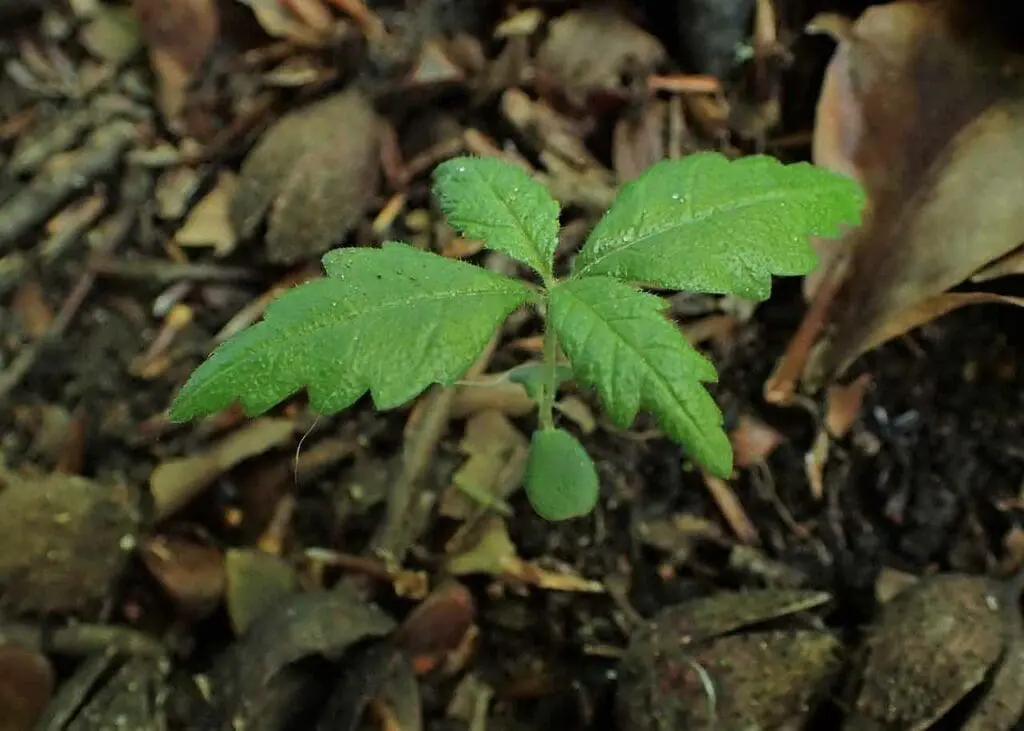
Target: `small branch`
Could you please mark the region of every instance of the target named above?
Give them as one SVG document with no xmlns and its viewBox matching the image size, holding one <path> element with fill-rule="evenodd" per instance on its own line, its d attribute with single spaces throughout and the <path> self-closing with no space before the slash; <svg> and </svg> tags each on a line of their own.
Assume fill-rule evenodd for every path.
<svg viewBox="0 0 1024 731">
<path fill-rule="evenodd" d="M 114 170 L 137 136 L 136 125 L 125 120 L 110 123 L 98 129 L 76 155 L 71 164 L 43 172 L 0 207 L 0 251 L 7 249 L 36 226 L 45 222 L 58 208 L 93 184 L 96 180 Z"/>
<path fill-rule="evenodd" d="M 120 261 L 107 256 L 93 258 L 89 266 L 90 271 L 99 276 L 138 280 L 147 280 L 165 284 L 184 280 L 191 281 L 226 282 L 252 281 L 260 279 L 256 273 L 247 268 L 222 266 L 214 264 L 194 263 L 181 263 L 155 259 L 131 261 Z"/>
<path fill-rule="evenodd" d="M 413 519 L 417 512 L 414 497 L 416 491 L 423 483 L 422 477 L 428 468 L 448 425 L 457 388 L 434 386 L 426 397 L 427 401 L 418 422 L 412 429 L 405 442 L 404 449 L 388 494 L 387 511 L 383 526 L 372 542 L 372 551 L 390 566 L 400 566 L 417 537 Z M 496 335 L 464 378 L 471 379 L 477 377 L 485 370 L 497 344 Z"/>
<path fill-rule="evenodd" d="M 18 387 L 48 347 L 61 339 L 91 291 L 97 278 L 95 273 L 87 269 L 81 276 L 64 302 L 46 333 L 40 338 L 23 349 L 7 369 L 0 374 L 0 405 Z M 124 187 L 129 191 L 124 208 L 113 215 L 96 249 L 97 256 L 110 256 L 130 234 L 137 217 L 137 205 L 139 197 L 147 195 L 149 189 L 148 180 L 140 181 L 138 175 L 133 175 L 130 170 L 125 177 Z"/>
</svg>

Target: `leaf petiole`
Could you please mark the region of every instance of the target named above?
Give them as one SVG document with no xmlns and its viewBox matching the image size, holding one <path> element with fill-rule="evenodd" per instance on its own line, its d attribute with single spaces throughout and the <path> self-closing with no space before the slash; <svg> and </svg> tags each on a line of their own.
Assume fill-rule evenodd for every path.
<svg viewBox="0 0 1024 731">
<path fill-rule="evenodd" d="M 544 374 L 543 385 L 538 394 L 538 414 L 540 426 L 545 429 L 553 428 L 553 407 L 555 394 L 558 387 L 558 365 L 557 361 L 558 345 L 557 335 L 553 326 L 546 320 L 543 345 L 543 361 L 542 365 Z"/>
</svg>

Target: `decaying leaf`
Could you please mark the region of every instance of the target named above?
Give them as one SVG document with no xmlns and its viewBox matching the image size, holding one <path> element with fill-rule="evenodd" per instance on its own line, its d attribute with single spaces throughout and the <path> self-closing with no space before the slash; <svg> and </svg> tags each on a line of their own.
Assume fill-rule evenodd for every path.
<svg viewBox="0 0 1024 731">
<path fill-rule="evenodd" d="M 789 731 L 804 728 L 814 703 L 829 687 L 842 665 L 841 642 L 828 631 L 800 629 L 755 630 L 751 625 L 818 606 L 829 597 L 815 592 L 773 591 L 767 590 L 744 595 L 729 592 L 665 609 L 635 632 L 620 666 L 616 708 L 622 729 L 629 731 L 666 731 L 685 728 L 712 731 L 740 731 L 748 729 L 775 729 Z"/>
<path fill-rule="evenodd" d="M 79 666 L 71 677 L 60 684 L 57 694 L 46 709 L 36 729 L 40 731 L 90 731 L 94 729 L 130 728 L 137 729 L 168 729 L 167 703 L 162 701 L 170 694 L 168 679 L 170 666 L 166 656 L 147 654 L 127 655 L 116 652 L 97 652 Z"/>
<path fill-rule="evenodd" d="M 656 38 L 632 23 L 614 8 L 591 6 L 563 14 L 549 24 L 547 37 L 539 49 L 537 62 L 540 71 L 550 77 L 570 101 L 578 105 L 584 104 L 591 97 L 604 94 L 621 95 L 624 91 L 623 78 L 641 77 L 656 68 L 666 57 L 665 50 Z"/>
<path fill-rule="evenodd" d="M 158 83 L 158 102 L 165 119 L 173 123 L 183 109 L 189 84 L 216 42 L 220 26 L 216 0 L 180 0 L 171 4 L 160 0 L 133 0 L 136 15 Z"/>
<path fill-rule="evenodd" d="M 320 716 L 316 731 L 359 731 L 366 728 L 374 728 L 389 731 L 422 731 L 423 726 L 420 690 L 412 665 L 404 653 L 390 643 L 377 643 L 366 647 L 354 649 L 346 661 L 343 673 Z"/>
<path fill-rule="evenodd" d="M 140 47 L 139 27 L 132 8 L 112 5 L 102 5 L 98 11 L 79 31 L 79 38 L 83 46 L 98 59 L 113 63 L 122 63 L 131 57 Z"/>
<path fill-rule="evenodd" d="M 207 616 L 215 610 L 223 598 L 225 585 L 224 557 L 221 551 L 216 547 L 169 536 L 157 536 L 145 539 L 140 546 L 139 555 L 146 566 L 186 617 L 199 619 Z"/>
<path fill-rule="evenodd" d="M 822 90 L 815 135 L 815 161 L 860 179 L 868 194 L 869 208 L 864 225 L 837 243 L 821 244 L 829 267 L 838 267 L 842 280 L 826 317 L 829 330 L 805 370 L 805 380 L 813 387 L 842 372 L 858 355 L 934 315 L 977 300 L 946 300 L 926 313 L 921 306 L 1018 247 L 1024 239 L 1024 219 L 1019 212 L 1024 195 L 1024 59 L 985 44 L 987 39 L 971 37 L 949 19 L 946 3 L 905 1 L 871 7 L 842 36 Z M 816 290 L 815 297 L 832 297 L 827 288 Z"/>
<path fill-rule="evenodd" d="M 228 171 L 219 171 L 216 186 L 192 208 L 183 224 L 175 234 L 174 240 L 177 245 L 184 247 L 212 247 L 218 257 L 226 256 L 233 251 L 236 241 L 236 236 L 231 224 L 229 213 L 229 206 L 237 186 L 236 176 Z"/>
<path fill-rule="evenodd" d="M 214 728 L 244 728 L 248 731 L 275 731 L 283 727 L 319 694 L 329 690 L 335 674 L 310 661 L 317 658 L 338 662 L 356 643 L 388 635 L 395 627 L 394 621 L 377 607 L 366 602 L 349 585 L 341 584 L 330 591 L 291 595 L 273 605 L 250 625 L 245 635 L 217 658 L 207 677 L 210 701 L 201 720 Z"/>
<path fill-rule="evenodd" d="M 1017 727 L 1024 713 L 1024 693 L 1020 692 L 1024 684 L 1024 640 L 1018 626 L 1011 636 L 1011 642 L 993 675 L 984 696 L 973 710 L 970 719 L 963 725 L 963 731 L 1009 731 Z"/>
<path fill-rule="evenodd" d="M 287 39 L 303 46 L 318 47 L 324 45 L 327 40 L 327 29 L 312 26 L 305 22 L 288 9 L 288 4 L 279 0 L 239 0 L 244 4 L 250 7 L 258 23 L 272 37 Z"/>
<path fill-rule="evenodd" d="M 476 607 L 472 595 L 466 587 L 454 580 L 449 580 L 437 588 L 412 611 L 395 633 L 394 641 L 409 657 L 417 674 L 423 674 L 434 669 L 456 655 L 466 642 L 467 637 L 475 632 Z"/>
<path fill-rule="evenodd" d="M 452 477 L 452 486 L 445 492 L 440 509 L 441 515 L 463 520 L 473 513 L 478 506 L 485 506 L 507 515 L 512 512 L 504 499 L 521 484 L 529 447 L 528 441 L 500 410 L 485 410 L 471 417 L 466 424 L 464 437 L 460 445 L 467 458 Z"/>
<path fill-rule="evenodd" d="M 1010 638 L 1014 622 L 1019 623 L 1016 597 L 997 581 L 983 577 L 948 574 L 928 578 L 904 590 L 885 605 L 879 618 L 869 632 L 864 649 L 864 659 L 854 711 L 848 719 L 846 728 L 853 729 L 882 727 L 921 731 L 929 727 L 981 683 L 1000 658 Z"/>
<path fill-rule="evenodd" d="M 752 415 L 745 414 L 740 417 L 736 426 L 729 435 L 734 453 L 734 464 L 739 468 L 745 467 L 764 461 L 783 441 L 784 437 L 779 431 Z"/>
<path fill-rule="evenodd" d="M 519 557 L 517 550 L 510 537 L 504 520 L 496 515 L 479 522 L 469 534 L 461 534 L 451 541 L 460 545 L 449 546 L 449 556 L 446 563 L 446 570 L 454 576 L 465 576 L 479 574 L 529 585 L 552 591 L 602 593 L 605 589 L 601 582 L 585 579 L 568 566 L 561 567 L 557 570 L 544 569 L 538 562 L 526 561 Z"/>
<path fill-rule="evenodd" d="M 231 219 L 239 238 L 251 238 L 267 216 L 266 249 L 268 259 L 275 263 L 293 263 L 316 257 L 338 244 L 359 222 L 377 189 L 379 166 L 377 117 L 371 102 L 358 90 L 347 90 L 310 104 L 283 117 L 266 132 L 243 163 L 237 189 L 230 208 Z"/>
<path fill-rule="evenodd" d="M 239 548 L 229 550 L 225 553 L 226 605 L 229 617 L 236 634 L 243 635 L 252 624 L 256 620 L 270 608 L 298 589 L 298 577 L 293 567 L 281 558 L 259 550 Z"/>
<path fill-rule="evenodd" d="M 96 613 L 107 602 L 135 546 L 139 520 L 133 493 L 125 487 L 101 485 L 81 477 L 57 473 L 39 477 L 28 477 L 0 470 L 0 608 L 15 613 Z"/>
<path fill-rule="evenodd" d="M 0 728 L 4 731 L 31 731 L 37 728 L 37 723 L 50 700 L 56 686 L 56 672 L 45 655 L 11 645 L 0 646 Z"/>
</svg>

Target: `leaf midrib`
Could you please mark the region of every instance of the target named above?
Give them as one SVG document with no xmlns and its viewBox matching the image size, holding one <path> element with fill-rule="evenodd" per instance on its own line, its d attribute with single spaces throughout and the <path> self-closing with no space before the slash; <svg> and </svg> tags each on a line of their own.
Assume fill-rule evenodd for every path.
<svg viewBox="0 0 1024 731">
<path fill-rule="evenodd" d="M 627 350 L 637 354 L 640 362 L 644 364 L 649 372 L 655 375 L 660 385 L 669 393 L 674 393 L 668 376 L 664 374 L 650 361 L 644 356 L 642 351 L 635 348 L 621 335 L 620 330 L 612 326 L 610 321 L 604 318 L 584 299 L 576 295 L 572 289 L 568 287 L 562 291 L 568 294 L 580 305 L 587 309 L 596 321 L 607 325 L 609 331 L 613 333 L 619 341 L 625 345 Z M 698 421 L 684 403 L 677 400 L 681 410 L 690 424 L 693 432 L 699 432 L 699 425 Z M 647 400 L 649 396 L 642 383 L 639 403 L 642 408 L 652 408 Z M 699 384 L 701 383 L 700 379 L 694 379 Z"/>
<path fill-rule="evenodd" d="M 723 214 L 729 214 L 747 207 L 789 199 L 796 193 L 802 196 L 807 193 L 814 193 L 814 188 L 820 188 L 820 185 L 795 188 L 772 189 L 754 199 L 747 198 L 742 201 L 733 201 L 711 209 L 707 209 L 696 216 L 690 208 L 691 216 L 681 222 L 677 220 L 647 232 L 631 241 L 625 241 L 617 246 L 609 246 L 585 266 L 576 272 L 574 276 L 587 276 L 587 272 L 591 270 L 609 257 L 614 256 L 646 242 L 650 239 L 664 234 L 676 228 L 683 228 Z"/>
<path fill-rule="evenodd" d="M 528 231 L 524 217 L 521 217 L 515 207 L 511 205 L 510 201 L 501 196 L 497 187 L 493 185 L 493 181 L 478 170 L 479 176 L 493 196 L 510 215 L 517 226 L 518 230 L 529 244 L 529 248 L 533 249 L 532 253 L 536 261 L 524 263 L 540 268 L 538 273 L 546 273 L 546 269 L 543 252 Z M 495 225 L 491 221 L 488 225 Z M 530 183 L 536 182 L 530 179 Z"/>
<path fill-rule="evenodd" d="M 308 337 L 314 333 L 328 328 L 346 324 L 369 314 L 384 312 L 411 305 L 464 297 L 485 296 L 513 296 L 513 289 L 506 290 L 486 289 L 433 292 L 418 296 L 389 302 L 385 305 L 352 313 L 345 319 L 321 318 L 305 323 L 305 327 L 294 327 L 282 328 L 285 334 L 272 342 L 276 345 L 290 343 L 298 339 Z M 233 373 L 240 367 L 250 364 L 249 356 L 255 350 L 266 344 L 267 340 L 262 340 L 242 349 L 233 360 L 218 371 L 207 383 L 213 382 Z M 261 324 L 268 327 L 276 323 L 265 319 Z M 528 294 L 523 291 L 523 300 Z"/>
</svg>

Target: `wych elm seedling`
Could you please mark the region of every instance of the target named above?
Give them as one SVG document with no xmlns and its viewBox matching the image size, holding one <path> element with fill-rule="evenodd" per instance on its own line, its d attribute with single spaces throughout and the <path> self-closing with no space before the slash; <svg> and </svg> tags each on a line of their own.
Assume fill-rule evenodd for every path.
<svg viewBox="0 0 1024 731">
<path fill-rule="evenodd" d="M 395 241 L 376 248 L 343 248 L 328 252 L 322 259 L 326 277 L 288 289 L 268 307 L 263 319 L 221 344 L 187 381 L 169 408 L 172 420 L 185 421 L 216 412 L 238 401 L 248 416 L 262 414 L 305 387 L 313 410 L 323 413 L 341 412 L 369 391 L 376 410 L 404 405 L 434 383 L 453 384 L 474 363 L 505 319 L 522 305 L 534 306 L 545 319 L 543 365 L 517 373 L 537 402 L 538 421 L 525 474 L 525 488 L 537 514 L 552 521 L 589 514 L 598 500 L 598 478 L 592 461 L 574 435 L 554 424 L 553 405 L 558 386 L 569 377 L 595 390 L 613 423 L 628 429 L 641 408 L 654 414 L 663 430 L 708 472 L 727 478 L 734 458 L 720 412 L 704 385 L 718 380 L 713 364 L 691 346 L 666 313 L 666 301 L 643 288 L 734 295 L 761 301 L 770 295 L 772 275 L 806 275 L 817 263 L 807 238 L 834 235 L 842 224 L 857 224 L 864 196 L 855 182 L 807 163 L 785 165 L 769 156 L 749 156 L 733 161 L 713 152 L 657 163 L 624 187 L 577 254 L 568 277 L 554 276 L 554 256 L 560 229 L 559 206 L 546 188 L 517 167 L 493 158 L 458 157 L 436 167 L 433 190 L 450 224 L 461 233 L 532 268 L 540 278 L 540 287 Z"/>
</svg>

